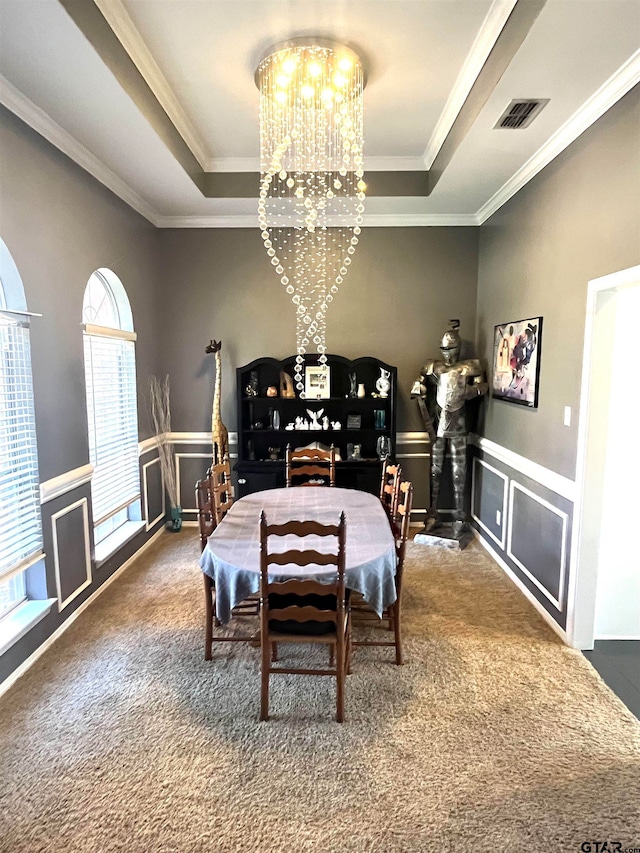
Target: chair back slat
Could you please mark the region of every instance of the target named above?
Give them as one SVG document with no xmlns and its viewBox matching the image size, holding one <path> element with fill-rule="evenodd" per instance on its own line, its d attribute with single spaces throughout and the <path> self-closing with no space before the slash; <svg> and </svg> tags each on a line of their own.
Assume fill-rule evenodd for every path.
<svg viewBox="0 0 640 853">
<path fill-rule="evenodd" d="M 317 580 L 313 578 L 294 578 L 283 580 L 271 581 L 269 585 L 270 592 L 279 595 L 294 595 L 298 596 L 319 595 L 335 595 L 337 588 L 337 574 L 334 580 L 326 583 Z"/>
<path fill-rule="evenodd" d="M 267 556 L 267 565 L 278 565 L 282 566 L 292 564 L 301 567 L 311 565 L 320 565 L 327 566 L 336 564 L 336 555 L 332 554 L 318 552 L 314 550 L 291 550 L 284 552 L 272 553 Z"/>
<path fill-rule="evenodd" d="M 336 609 L 322 610 L 315 606 L 298 606 L 295 605 L 282 608 L 269 608 L 269 620 L 292 621 L 299 623 L 312 621 L 326 623 L 336 623 Z"/>
<path fill-rule="evenodd" d="M 301 449 L 293 452 L 287 444 L 285 459 L 285 478 L 287 487 L 295 486 L 319 486 L 324 485 L 335 486 L 335 449 L 333 445 L 328 451 L 317 448 Z M 321 478 L 321 482 L 311 481 L 301 478 Z"/>
<path fill-rule="evenodd" d="M 339 536 L 339 525 L 326 525 L 319 522 L 309 520 L 303 521 L 294 520 L 281 524 L 268 525 L 268 536 L 279 536 L 294 535 L 300 537 L 311 535 L 320 536 Z"/>
</svg>

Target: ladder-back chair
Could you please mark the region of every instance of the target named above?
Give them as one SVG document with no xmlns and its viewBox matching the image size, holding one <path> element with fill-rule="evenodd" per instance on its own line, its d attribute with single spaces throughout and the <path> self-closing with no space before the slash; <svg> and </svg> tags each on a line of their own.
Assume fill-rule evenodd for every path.
<svg viewBox="0 0 640 853">
<path fill-rule="evenodd" d="M 341 723 L 344 718 L 344 684 L 350 661 L 350 622 L 345 586 L 345 518 L 343 512 L 337 525 L 326 525 L 311 521 L 292 521 L 279 525 L 269 525 L 262 511 L 260 524 L 261 574 L 260 603 L 261 658 L 261 701 L 260 720 L 269 719 L 269 680 L 271 675 L 278 673 L 332 676 L 336 678 L 336 720 Z M 288 668 L 274 665 L 272 658 L 274 646 L 281 643 L 329 644 L 331 654 L 330 665 L 335 661 L 335 667 L 326 669 Z M 279 565 L 335 567 L 335 577 L 326 584 L 313 577 L 294 578 L 278 581 L 269 578 L 269 573 L 277 575 Z M 332 537 L 335 541 L 335 553 L 322 553 L 305 546 L 305 537 Z M 300 541 L 302 548 L 278 552 L 270 549 L 270 538 L 295 535 Z M 301 633 L 310 624 L 321 627 L 325 632 Z M 286 632 L 278 628 L 284 625 L 288 626 Z"/>
<path fill-rule="evenodd" d="M 395 576 L 396 596 L 396 601 L 384 610 L 381 619 L 387 621 L 388 629 L 394 633 L 394 638 L 390 640 L 357 639 L 353 641 L 352 646 L 394 646 L 396 653 L 396 664 L 403 665 L 403 658 L 401 613 L 403 574 L 406 546 L 409 530 L 411 512 L 413 500 L 413 485 L 408 481 L 402 481 L 400 488 L 400 498 L 397 510 L 397 514 L 399 521 L 399 529 L 396 541 L 396 572 Z M 354 623 L 360 623 L 369 626 L 381 626 L 381 620 L 372 608 L 362 599 L 353 599 L 352 604 Z"/>
<path fill-rule="evenodd" d="M 288 444 L 286 449 L 285 478 L 287 487 L 296 486 L 320 486 L 324 485 L 335 486 L 335 449 L 333 444 L 329 450 L 324 450 L 317 448 L 303 448 L 293 452 Z"/>
<path fill-rule="evenodd" d="M 221 464 L 213 464 L 210 470 L 211 490 L 216 527 L 220 523 L 233 504 L 233 489 L 231 481 L 231 475 L 229 459 L 226 456 Z"/>
<path fill-rule="evenodd" d="M 392 526 L 394 533 L 398 533 L 397 524 L 397 513 L 400 494 L 400 487 L 402 480 L 402 469 L 400 464 L 391 464 L 387 456 L 382 463 L 382 470 L 380 490 L 380 500 Z"/>
</svg>

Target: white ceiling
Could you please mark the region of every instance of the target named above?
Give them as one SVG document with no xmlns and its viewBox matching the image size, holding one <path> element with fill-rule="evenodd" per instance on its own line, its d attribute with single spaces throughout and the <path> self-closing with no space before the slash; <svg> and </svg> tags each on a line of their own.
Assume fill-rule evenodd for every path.
<svg viewBox="0 0 640 853">
<path fill-rule="evenodd" d="M 370 171 L 424 170 L 430 167 L 516 1 L 513 0 L 169 0 L 94 0 L 204 171 L 255 172 L 258 168 L 258 94 L 253 77 L 256 63 L 269 46 L 292 36 L 311 34 L 331 37 L 350 44 L 364 57 L 369 71 L 365 99 L 365 166 Z M 371 197 L 366 203 L 366 225 L 480 224 L 640 79 L 640 0 L 548 0 L 452 158 L 430 196 Z M 257 225 L 255 199 L 205 198 L 58 0 L 0 0 L 0 100 L 158 226 L 243 227 Z M 528 129 L 517 131 L 494 130 L 493 125 L 513 98 L 550 98 L 549 103 Z"/>
</svg>

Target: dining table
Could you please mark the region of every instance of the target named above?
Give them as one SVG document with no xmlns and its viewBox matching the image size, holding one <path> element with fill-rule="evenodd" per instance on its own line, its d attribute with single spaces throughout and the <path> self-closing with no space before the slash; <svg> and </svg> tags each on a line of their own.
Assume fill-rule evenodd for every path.
<svg viewBox="0 0 640 853">
<path fill-rule="evenodd" d="M 233 608 L 248 597 L 260 591 L 260 518 L 263 511 L 268 524 L 282 524 L 294 520 L 306 521 L 310 520 L 324 524 L 337 524 L 343 511 L 346 519 L 345 582 L 347 589 L 360 593 L 364 599 L 379 615 L 396 600 L 396 554 L 395 541 L 387 515 L 378 497 L 364 491 L 331 487 L 298 487 L 265 490 L 247 495 L 235 501 L 209 539 L 201 555 L 200 566 L 203 572 L 213 579 L 216 592 L 216 616 L 225 625 L 231 618 Z M 322 582 L 324 576 L 329 583 L 335 576 L 335 571 L 325 566 L 310 565 L 305 567 L 286 565 L 272 567 L 268 577 L 273 581 L 282 581 L 296 577 L 311 577 Z M 301 547 L 299 538 L 294 536 L 272 537 L 270 551 L 285 551 Z M 331 549 L 330 537 L 305 536 L 304 547 L 322 552 Z"/>
</svg>

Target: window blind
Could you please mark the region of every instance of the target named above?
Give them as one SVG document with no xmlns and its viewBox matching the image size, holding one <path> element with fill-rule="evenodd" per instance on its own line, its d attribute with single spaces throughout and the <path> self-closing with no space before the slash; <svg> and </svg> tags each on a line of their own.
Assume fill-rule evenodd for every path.
<svg viewBox="0 0 640 853">
<path fill-rule="evenodd" d="M 135 357 L 133 340 L 113 336 L 113 329 L 109 334 L 84 333 L 84 342 L 90 462 L 94 465 L 92 488 L 93 523 L 95 527 L 140 497 L 140 487 L 138 457 L 138 432 Z"/>
<path fill-rule="evenodd" d="M 2 521 L 0 528 L 0 581 L 5 580 L 40 559 L 43 546 L 39 493 L 38 467 L 28 319 L 24 317 L 0 313 L 0 510 Z"/>
</svg>

